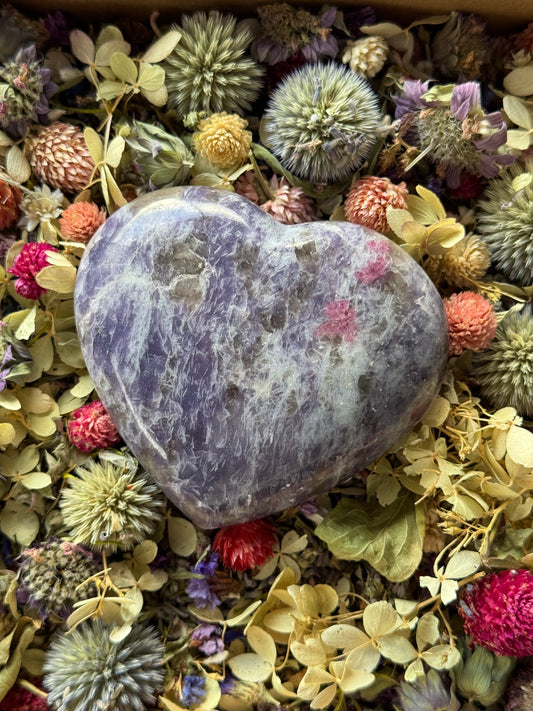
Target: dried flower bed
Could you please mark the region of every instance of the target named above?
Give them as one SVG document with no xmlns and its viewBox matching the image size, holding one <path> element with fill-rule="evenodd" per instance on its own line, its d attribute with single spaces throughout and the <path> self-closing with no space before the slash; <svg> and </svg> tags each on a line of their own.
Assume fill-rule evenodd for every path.
<svg viewBox="0 0 533 711">
<path fill-rule="evenodd" d="M 533 306 L 533 23 L 507 36 L 489 35 L 482 17 L 456 12 L 399 26 L 377 17 L 371 7 L 312 12 L 282 4 L 264 6 L 244 22 L 215 12 L 178 17 L 171 27 L 125 21 L 88 30 L 57 13 L 40 18 L 25 17 L 7 5 L 0 8 L 0 471 L 2 555 L 0 625 L 0 710 L 55 709 L 59 711 L 295 708 L 411 711 L 533 708 Z M 401 245 L 427 272 L 442 294 L 449 324 L 450 361 L 441 392 L 406 440 L 354 478 L 353 487 L 332 491 L 273 517 L 211 532 L 199 530 L 161 495 L 123 444 L 86 371 L 76 334 L 72 303 L 77 267 L 87 244 L 108 215 L 138 195 L 169 185 L 205 185 L 238 192 L 284 224 L 333 219 L 368 225 Z M 348 329 L 348 313 L 331 314 Z"/>
</svg>

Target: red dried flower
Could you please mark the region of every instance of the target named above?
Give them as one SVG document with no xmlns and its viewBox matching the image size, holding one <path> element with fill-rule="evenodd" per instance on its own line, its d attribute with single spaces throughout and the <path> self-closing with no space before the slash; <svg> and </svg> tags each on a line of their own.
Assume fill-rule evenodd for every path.
<svg viewBox="0 0 533 711">
<path fill-rule="evenodd" d="M 458 187 L 449 189 L 449 195 L 454 198 L 465 200 L 477 198 L 484 192 L 484 185 L 479 177 L 466 172 L 461 173 L 460 183 L 459 183 Z"/>
<path fill-rule="evenodd" d="M 451 297 L 443 299 L 448 321 L 449 347 L 450 355 L 459 355 L 466 349 L 478 351 L 488 348 L 495 335 L 497 326 L 497 319 L 490 301 L 479 294 L 468 291 L 453 294 Z"/>
<path fill-rule="evenodd" d="M 464 621 L 465 633 L 472 636 L 473 643 L 486 647 L 497 654 L 518 657 L 533 655 L 533 574 L 527 570 L 505 570 L 487 576 L 467 586 L 462 594 L 458 611 Z"/>
<path fill-rule="evenodd" d="M 86 404 L 73 412 L 72 417 L 68 424 L 68 433 L 71 444 L 84 453 L 88 453 L 96 449 L 106 448 L 120 440 L 120 436 L 102 402 L 97 400 Z"/>
<path fill-rule="evenodd" d="M 39 286 L 35 280 L 35 276 L 45 267 L 49 265 L 47 254 L 49 251 L 55 252 L 59 251 L 54 247 L 45 243 L 25 243 L 20 252 L 15 258 L 12 267 L 6 270 L 18 277 L 14 284 L 16 292 L 25 298 L 35 300 L 48 290 Z"/>
<path fill-rule="evenodd" d="M 223 527 L 217 533 L 213 541 L 212 549 L 219 554 L 221 563 L 235 571 L 244 571 L 264 564 L 273 554 L 273 546 L 278 542 L 274 527 L 260 518 L 254 521 Z"/>
<path fill-rule="evenodd" d="M 389 231 L 389 227 L 386 215 L 388 206 L 403 209 L 407 207 L 408 192 L 404 181 L 398 185 L 393 184 L 388 178 L 384 178 L 372 176 L 368 176 L 355 182 L 349 190 L 345 204 L 345 211 L 348 221 L 368 227 L 382 233 Z"/>
<path fill-rule="evenodd" d="M 10 227 L 18 220 L 20 213 L 18 206 L 22 198 L 22 194 L 19 188 L 0 180 L 0 231 Z"/>
<path fill-rule="evenodd" d="M 84 201 L 71 204 L 62 214 L 60 221 L 61 232 L 63 239 L 87 244 L 97 230 L 106 221 L 106 212 L 104 208 L 100 208 L 94 203 Z"/>
<path fill-rule="evenodd" d="M 9 692 L 0 704 L 0 711 L 45 711 L 49 708 L 47 702 L 46 698 L 41 697 L 34 694 L 18 685 L 15 685 Z M 32 682 L 39 688 L 41 688 L 39 681 Z"/>
</svg>

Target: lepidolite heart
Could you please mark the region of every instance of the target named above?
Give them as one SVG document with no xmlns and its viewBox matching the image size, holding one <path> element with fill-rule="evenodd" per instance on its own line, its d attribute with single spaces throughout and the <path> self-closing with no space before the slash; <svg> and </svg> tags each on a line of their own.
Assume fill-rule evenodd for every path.
<svg viewBox="0 0 533 711">
<path fill-rule="evenodd" d="M 168 497 L 198 525 L 209 528 L 260 517 L 298 503 L 341 482 L 382 454 L 414 425 L 435 395 L 447 358 L 447 329 L 440 296 L 421 268 L 395 244 L 371 230 L 343 222 L 321 222 L 283 226 L 244 198 L 229 192 L 199 187 L 165 189 L 137 199 L 111 216 L 90 243 L 79 268 L 75 297 L 76 320 L 84 356 L 98 392 L 125 441 Z"/>
</svg>

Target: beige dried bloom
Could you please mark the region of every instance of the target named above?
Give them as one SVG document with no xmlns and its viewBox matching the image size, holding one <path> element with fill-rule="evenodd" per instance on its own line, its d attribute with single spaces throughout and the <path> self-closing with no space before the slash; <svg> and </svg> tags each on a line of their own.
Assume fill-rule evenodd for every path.
<svg viewBox="0 0 533 711">
<path fill-rule="evenodd" d="M 211 163 L 214 167 L 222 170 L 231 171 L 243 165 L 247 158 L 251 147 L 252 139 L 252 133 L 246 130 L 247 122 L 235 114 L 229 114 L 223 112 L 213 114 L 199 123 L 198 130 L 193 136 L 197 154 Z"/>
<path fill-rule="evenodd" d="M 349 65 L 351 70 L 367 78 L 372 78 L 383 68 L 388 54 L 388 43 L 381 37 L 375 36 L 371 36 L 352 41 L 348 41 L 342 58 L 342 62 Z"/>
<path fill-rule="evenodd" d="M 451 286 L 462 288 L 471 287 L 473 283 L 483 278 L 490 265 L 490 252 L 485 242 L 478 235 L 470 233 L 454 246 L 441 254 L 429 256 L 424 265 L 425 270 L 435 283 L 445 282 Z"/>
</svg>

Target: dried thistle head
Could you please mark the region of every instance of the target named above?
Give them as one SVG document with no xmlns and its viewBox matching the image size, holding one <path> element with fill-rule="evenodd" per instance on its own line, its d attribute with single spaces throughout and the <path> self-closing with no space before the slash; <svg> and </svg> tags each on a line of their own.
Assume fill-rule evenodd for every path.
<svg viewBox="0 0 533 711">
<path fill-rule="evenodd" d="M 290 74 L 273 93 L 265 117 L 265 127 L 268 143 L 273 152 L 287 169 L 300 177 L 316 182 L 325 183 L 343 180 L 365 160 L 376 140 L 381 122 L 381 117 L 376 96 L 366 80 L 344 67 L 331 63 L 318 63 L 306 65 Z"/>
<path fill-rule="evenodd" d="M 148 481 L 146 475 L 136 472 L 133 468 L 119 466 L 105 459 L 89 461 L 85 467 L 77 467 L 75 471 L 76 477 L 69 478 L 67 487 L 63 490 L 60 504 L 65 524 L 69 530 L 74 542 L 87 545 L 96 550 L 104 550 L 112 553 L 119 548 L 129 549 L 152 534 L 161 519 L 164 503 L 155 485 Z"/>
<path fill-rule="evenodd" d="M 213 11 L 208 14 L 200 12 L 182 17 L 181 25 L 173 28 L 179 30 L 181 38 L 173 51 L 162 63 L 165 73 L 170 106 L 176 109 L 180 117 L 192 112 L 205 111 L 209 113 L 226 111 L 239 114 L 249 109 L 259 93 L 262 84 L 263 70 L 251 57 L 245 56 L 254 35 L 246 23 L 238 23 L 235 17 Z"/>
</svg>

